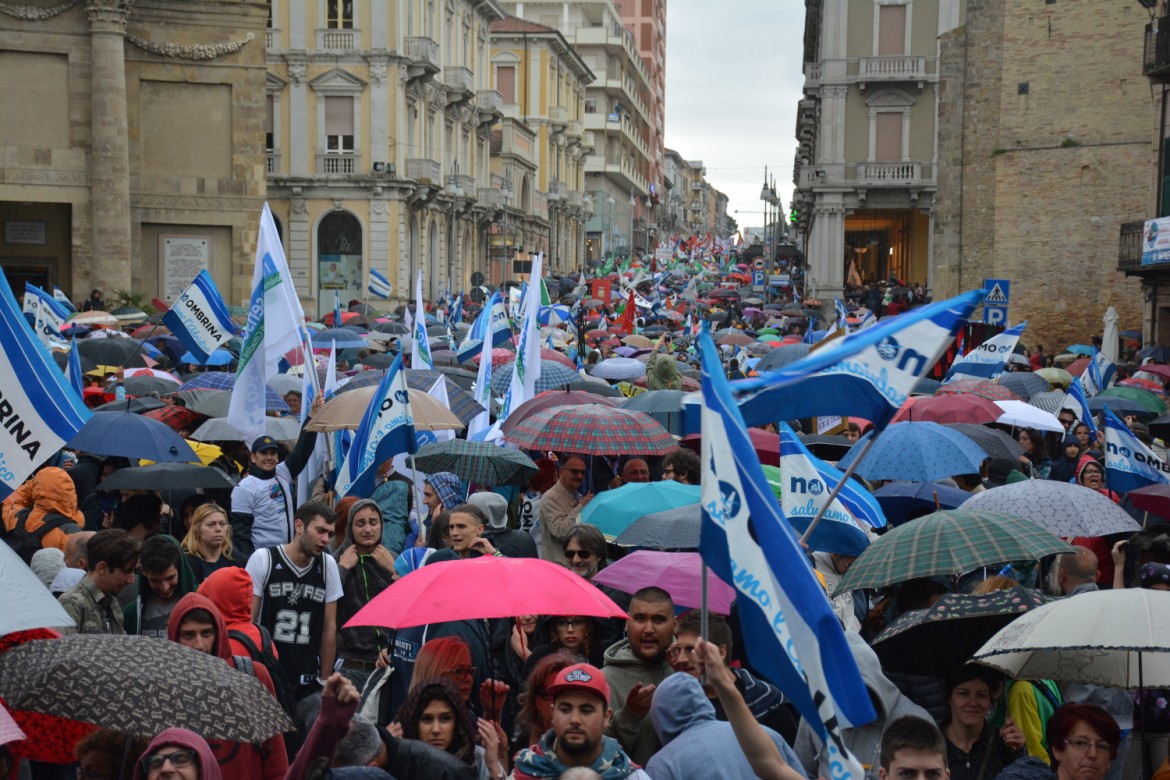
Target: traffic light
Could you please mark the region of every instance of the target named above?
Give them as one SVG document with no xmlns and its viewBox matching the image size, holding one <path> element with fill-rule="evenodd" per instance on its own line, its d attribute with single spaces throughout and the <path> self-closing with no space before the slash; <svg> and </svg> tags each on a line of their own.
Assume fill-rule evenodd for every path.
<svg viewBox="0 0 1170 780">
<path fill-rule="evenodd" d="M 798 221 L 799 217 L 799 210 L 794 207 L 790 211 L 788 218 L 789 224 L 794 224 Z"/>
</svg>

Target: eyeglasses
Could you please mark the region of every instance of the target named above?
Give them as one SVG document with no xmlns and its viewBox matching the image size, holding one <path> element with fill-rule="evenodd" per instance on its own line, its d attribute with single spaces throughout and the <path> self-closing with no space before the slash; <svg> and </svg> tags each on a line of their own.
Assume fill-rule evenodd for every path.
<svg viewBox="0 0 1170 780">
<path fill-rule="evenodd" d="M 556 627 L 560 629 L 570 628 L 574 629 L 587 625 L 587 620 L 582 618 L 574 619 L 570 619 L 560 618 L 555 623 Z"/>
<path fill-rule="evenodd" d="M 444 676 L 453 677 L 460 680 L 473 678 L 477 672 L 477 668 L 473 666 L 462 666 L 449 669 L 444 672 Z"/>
<path fill-rule="evenodd" d="M 189 766 L 195 762 L 196 752 L 187 748 L 168 753 L 157 753 L 144 756 L 141 760 L 142 765 L 147 774 L 159 772 L 167 761 L 169 760 L 173 767 L 177 769 Z"/>
<path fill-rule="evenodd" d="M 585 469 L 574 469 L 564 468 L 563 471 L 567 472 L 572 475 L 580 476 L 586 474 Z"/>
<path fill-rule="evenodd" d="M 588 550 L 565 550 L 564 553 L 567 559 L 579 558 L 582 560 L 589 560 L 592 556 L 592 552 Z"/>
<path fill-rule="evenodd" d="M 1112 745 L 1104 741 L 1093 741 L 1086 738 L 1065 739 L 1065 745 L 1070 748 L 1078 752 L 1083 753 L 1087 752 L 1090 748 L 1094 748 L 1098 753 L 1112 753 Z"/>
</svg>

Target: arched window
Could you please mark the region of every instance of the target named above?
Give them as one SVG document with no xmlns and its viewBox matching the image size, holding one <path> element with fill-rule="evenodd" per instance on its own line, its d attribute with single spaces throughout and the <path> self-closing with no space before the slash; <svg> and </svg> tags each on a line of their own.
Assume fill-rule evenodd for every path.
<svg viewBox="0 0 1170 780">
<path fill-rule="evenodd" d="M 322 218 L 317 227 L 318 289 L 317 301 L 318 316 L 333 309 L 335 293 L 340 297 L 343 309 L 350 299 L 362 298 L 365 285 L 365 270 L 363 262 L 363 230 L 359 221 L 352 213 L 345 211 L 331 211 Z"/>
</svg>

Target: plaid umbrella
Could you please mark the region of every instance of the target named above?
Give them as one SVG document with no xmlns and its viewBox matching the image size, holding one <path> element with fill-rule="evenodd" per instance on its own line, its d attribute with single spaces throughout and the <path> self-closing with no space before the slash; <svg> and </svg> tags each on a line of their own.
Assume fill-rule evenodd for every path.
<svg viewBox="0 0 1170 780">
<path fill-rule="evenodd" d="M 548 408 L 530 417 L 505 436 L 506 440 L 524 449 L 551 450 L 590 455 L 616 455 L 621 454 L 664 455 L 678 446 L 672 436 L 656 421 L 645 413 L 605 406 L 600 404 L 589 404 L 581 406 Z"/>
<path fill-rule="evenodd" d="M 1023 448 L 1018 441 L 1002 430 L 989 428 L 985 426 L 967 423 L 948 423 L 945 427 L 959 432 L 970 439 L 986 453 L 988 457 L 1012 460 L 1017 460 L 1023 452 Z"/>
<path fill-rule="evenodd" d="M 540 375 L 535 384 L 535 391 L 538 393 L 560 387 L 567 384 L 579 381 L 581 377 L 577 372 L 558 362 L 547 360 L 540 360 Z M 511 382 L 512 371 L 509 367 L 509 370 L 493 371 L 491 379 L 492 390 L 498 394 L 502 394 L 506 392 Z M 645 370 L 644 364 L 641 369 Z"/>
<path fill-rule="evenodd" d="M 639 518 L 616 538 L 615 543 L 621 546 L 647 548 L 665 550 L 696 550 L 700 540 L 701 516 L 701 505 L 696 503 L 685 506 L 645 515 Z"/>
<path fill-rule="evenodd" d="M 453 439 L 425 445 L 418 450 L 414 458 L 417 469 L 425 473 L 453 472 L 466 482 L 491 487 L 507 485 L 524 485 L 538 470 L 531 458 L 519 451 L 501 447 L 493 443 Z"/>
<path fill-rule="evenodd" d="M 198 389 L 204 389 L 230 391 L 234 389 L 237 374 L 217 371 L 210 371 L 198 374 L 184 383 L 178 388 L 179 392 Z M 270 387 L 266 386 L 265 391 L 266 411 L 288 412 L 289 408 L 282 398 Z"/>
<path fill-rule="evenodd" d="M 237 672 L 219 658 L 172 642 L 163 642 L 151 637 L 111 635 L 71 635 L 56 639 L 27 642 L 0 655 L 0 686 L 10 707 L 48 714 L 105 727 L 135 736 L 150 737 L 169 727 L 187 728 L 209 738 L 256 743 L 294 728 L 276 700 L 257 679 Z"/>
<path fill-rule="evenodd" d="M 962 506 L 965 510 L 999 512 L 1020 517 L 1056 535 L 1064 538 L 1105 536 L 1116 533 L 1134 533 L 1142 529 L 1137 522 L 1117 504 L 1102 494 L 1081 485 L 1040 479 L 1024 481 L 999 487 L 972 496 Z"/>
<path fill-rule="evenodd" d="M 997 384 L 1006 387 L 1026 401 L 1031 399 L 1035 395 L 1049 390 L 1049 384 L 1047 380 L 1031 372 L 1005 372 L 997 379 Z"/>
<path fill-rule="evenodd" d="M 968 393 L 993 401 L 1000 400 L 1020 400 L 1020 396 L 1013 392 L 1007 387 L 999 385 L 987 380 L 959 380 L 942 385 L 935 395 L 963 394 Z"/>
<path fill-rule="evenodd" d="M 555 406 L 569 406 L 587 404 L 598 404 L 610 406 L 617 406 L 617 400 L 582 390 L 567 390 L 559 389 L 548 390 L 525 402 L 511 412 L 501 425 L 500 431 L 506 436 L 518 425 L 529 417 L 545 409 Z"/>
<path fill-rule="evenodd" d="M 886 670 L 944 678 L 951 671 L 965 664 L 995 633 L 1022 614 L 1043 605 L 1052 600 L 1035 590 L 1018 586 L 984 595 L 961 594 L 946 594 L 928 609 L 906 612 L 874 638 L 873 646 Z"/>
<path fill-rule="evenodd" d="M 199 413 L 185 407 L 174 405 L 170 405 L 146 411 L 143 416 L 162 422 L 176 432 L 189 427 L 191 423 L 200 417 Z"/>
<path fill-rule="evenodd" d="M 960 509 L 938 511 L 895 528 L 877 539 L 855 561 L 837 587 L 838 593 L 865 588 L 877 588 L 921 577 L 960 574 L 988 565 L 1037 560 L 1047 555 L 1071 552 L 1075 549 L 1052 534 L 1025 520 L 996 513 Z"/>
</svg>

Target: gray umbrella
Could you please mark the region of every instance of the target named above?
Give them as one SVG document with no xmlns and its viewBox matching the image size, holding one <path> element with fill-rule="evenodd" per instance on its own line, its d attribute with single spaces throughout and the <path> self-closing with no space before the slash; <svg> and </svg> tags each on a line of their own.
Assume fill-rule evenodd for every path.
<svg viewBox="0 0 1170 780">
<path fill-rule="evenodd" d="M 961 508 L 967 510 L 998 512 L 1023 518 L 1060 537 L 1096 537 L 1119 533 L 1136 533 L 1142 529 L 1119 505 L 1095 490 L 1076 484 L 1045 480 L 1026 480 L 982 492 L 965 501 Z"/>
<path fill-rule="evenodd" d="M 801 343 L 783 345 L 774 349 L 762 358 L 755 370 L 759 372 L 780 368 L 805 357 L 809 354 L 810 345 Z"/>
<path fill-rule="evenodd" d="M 679 390 L 655 390 L 636 395 L 620 403 L 620 407 L 645 412 L 662 424 L 672 434 L 682 436 L 683 400 L 684 392 Z"/>
<path fill-rule="evenodd" d="M 1016 461 L 1023 452 L 1023 447 L 1014 439 L 1004 431 L 970 423 L 948 423 L 944 426 L 961 432 L 975 443 L 990 457 Z"/>
<path fill-rule="evenodd" d="M 1049 391 L 1049 383 L 1041 377 L 1031 372 L 1005 372 L 998 378 L 997 383 L 1013 391 L 1026 401 L 1038 394 Z"/>
<path fill-rule="evenodd" d="M 132 489 L 163 490 L 232 489 L 234 485 L 223 473 L 217 469 L 201 465 L 178 463 L 159 463 L 141 467 L 130 467 L 117 470 L 98 485 L 98 490 L 128 490 Z"/>
<path fill-rule="evenodd" d="M 638 519 L 616 538 L 615 543 L 620 546 L 649 548 L 664 550 L 690 550 L 697 549 L 700 538 L 701 516 L 701 507 L 698 503 L 681 507 L 645 515 Z"/>
<path fill-rule="evenodd" d="M 1046 411 L 1056 414 L 1063 404 L 1066 394 L 1063 390 L 1052 390 L 1038 393 L 1028 399 L 1028 403 Z"/>
</svg>

